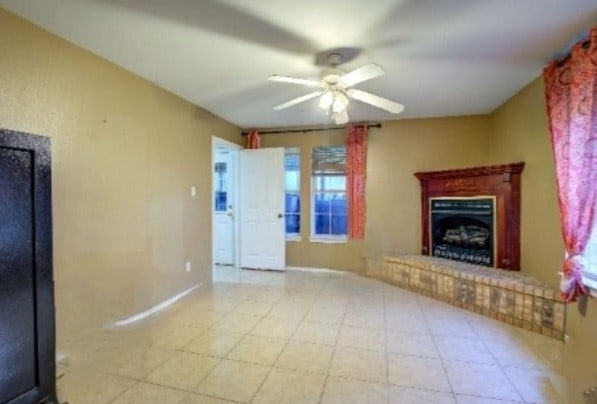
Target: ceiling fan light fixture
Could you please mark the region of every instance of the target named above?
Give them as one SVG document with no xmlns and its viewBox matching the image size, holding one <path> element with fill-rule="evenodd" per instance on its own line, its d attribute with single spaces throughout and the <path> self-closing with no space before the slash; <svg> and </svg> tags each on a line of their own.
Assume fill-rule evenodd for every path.
<svg viewBox="0 0 597 404">
<path fill-rule="evenodd" d="M 334 97 L 334 100 L 332 104 L 332 109 L 334 113 L 342 112 L 342 111 L 346 110 L 347 107 L 349 102 L 348 98 L 342 93 L 341 92 L 337 92 Z"/>
<path fill-rule="evenodd" d="M 319 107 L 322 109 L 327 111 L 332 105 L 334 101 L 334 94 L 330 91 L 326 91 L 320 98 L 319 103 Z"/>
</svg>

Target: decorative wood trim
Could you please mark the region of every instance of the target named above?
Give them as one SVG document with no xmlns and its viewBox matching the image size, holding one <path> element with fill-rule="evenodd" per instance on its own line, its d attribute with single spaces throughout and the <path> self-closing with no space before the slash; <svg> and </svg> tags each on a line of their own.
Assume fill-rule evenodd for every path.
<svg viewBox="0 0 597 404">
<path fill-rule="evenodd" d="M 511 270 L 520 270 L 520 178 L 524 166 L 524 162 L 517 163 L 427 172 L 418 172 L 414 174 L 419 180 L 421 184 L 421 196 L 422 254 L 430 256 L 429 235 L 429 199 L 435 197 L 466 197 L 484 195 L 492 195 L 496 196 L 497 253 L 495 259 L 496 267 Z"/>
</svg>

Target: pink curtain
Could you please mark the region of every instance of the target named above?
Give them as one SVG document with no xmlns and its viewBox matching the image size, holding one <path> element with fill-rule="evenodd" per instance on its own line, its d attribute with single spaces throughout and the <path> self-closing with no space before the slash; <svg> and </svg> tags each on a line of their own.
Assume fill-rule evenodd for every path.
<svg viewBox="0 0 597 404">
<path fill-rule="evenodd" d="M 563 237 L 567 255 L 563 267 L 563 275 L 561 285 L 562 297 L 569 302 L 575 301 L 578 297 L 588 292 L 582 281 L 582 271 L 584 267 L 583 254 L 595 222 L 597 203 L 597 27 L 591 30 L 589 42 L 585 41 L 574 45 L 569 56 L 563 61 L 555 61 L 545 68 L 544 73 L 547 107 L 552 143 L 555 159 L 558 196 Z"/>
<path fill-rule="evenodd" d="M 346 127 L 347 177 L 348 220 L 348 235 L 349 239 L 361 239 L 364 237 L 366 217 L 366 204 L 365 197 L 366 175 L 367 139 L 367 126 L 356 126 L 350 125 Z"/>
<path fill-rule="evenodd" d="M 260 147 L 260 136 L 257 130 L 252 130 L 247 133 L 246 138 L 246 142 L 245 149 L 259 149 Z"/>
</svg>

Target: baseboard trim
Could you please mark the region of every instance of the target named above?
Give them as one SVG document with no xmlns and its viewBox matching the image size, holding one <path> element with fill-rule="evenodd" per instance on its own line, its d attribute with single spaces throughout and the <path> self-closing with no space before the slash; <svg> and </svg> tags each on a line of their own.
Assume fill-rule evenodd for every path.
<svg viewBox="0 0 597 404">
<path fill-rule="evenodd" d="M 197 289 L 204 284 L 202 282 L 176 295 L 153 306 L 141 312 L 127 318 L 120 320 L 116 321 L 111 324 L 109 324 L 107 328 L 113 328 L 125 326 L 142 320 L 162 310 L 176 302 Z"/>
<path fill-rule="evenodd" d="M 342 274 L 347 272 L 346 270 L 342 269 L 319 268 L 313 267 L 304 267 L 292 266 L 288 266 L 287 265 L 286 270 L 299 271 L 307 272 L 320 273 L 330 272 L 334 273 L 338 273 Z"/>
</svg>

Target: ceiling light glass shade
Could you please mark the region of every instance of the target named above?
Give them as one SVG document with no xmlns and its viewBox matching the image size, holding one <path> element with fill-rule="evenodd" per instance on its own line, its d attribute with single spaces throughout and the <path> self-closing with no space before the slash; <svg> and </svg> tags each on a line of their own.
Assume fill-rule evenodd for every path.
<svg viewBox="0 0 597 404">
<path fill-rule="evenodd" d="M 335 94 L 334 99 L 332 105 L 332 109 L 334 113 L 341 112 L 345 110 L 348 105 L 349 101 L 347 97 L 343 94 L 339 92 Z"/>
<path fill-rule="evenodd" d="M 332 92 L 330 91 L 326 91 L 320 98 L 319 103 L 319 107 L 324 110 L 328 110 L 332 105 L 334 101 L 334 96 Z"/>
</svg>

